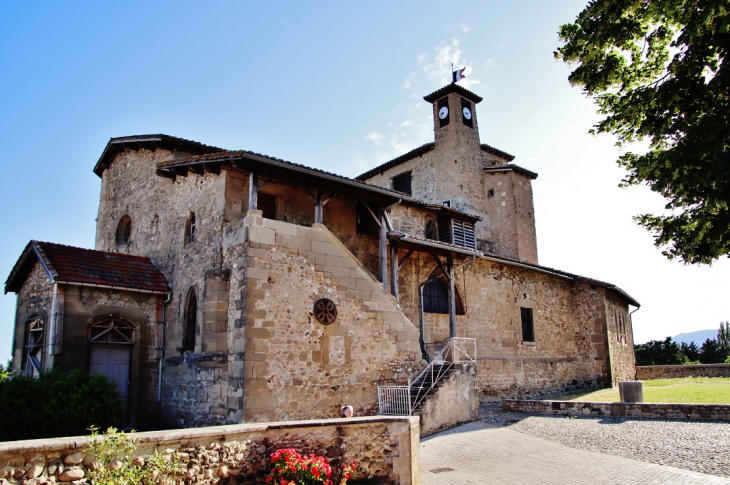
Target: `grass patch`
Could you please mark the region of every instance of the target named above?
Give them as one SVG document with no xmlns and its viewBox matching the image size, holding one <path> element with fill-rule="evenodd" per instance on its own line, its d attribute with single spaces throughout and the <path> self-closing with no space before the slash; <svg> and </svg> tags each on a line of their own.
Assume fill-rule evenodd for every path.
<svg viewBox="0 0 730 485">
<path fill-rule="evenodd" d="M 651 403 L 687 403 L 710 404 L 730 404 L 730 378 L 699 378 L 689 377 L 687 378 L 662 379 L 643 381 L 643 388 L 644 402 Z M 617 387 L 613 389 L 604 389 L 593 391 L 584 391 L 564 394 L 551 399 L 561 401 L 615 402 L 619 402 L 619 392 Z"/>
</svg>

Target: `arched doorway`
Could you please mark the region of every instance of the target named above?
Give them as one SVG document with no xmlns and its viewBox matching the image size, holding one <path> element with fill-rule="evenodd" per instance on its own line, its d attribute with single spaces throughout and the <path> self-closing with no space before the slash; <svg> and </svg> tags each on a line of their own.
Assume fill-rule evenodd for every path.
<svg viewBox="0 0 730 485">
<path fill-rule="evenodd" d="M 119 393 L 119 399 L 128 410 L 130 364 L 131 352 L 135 339 L 135 325 L 122 317 L 111 314 L 93 319 L 89 324 L 88 339 L 90 345 L 89 372 L 104 375 L 111 381 L 116 383 Z"/>
</svg>

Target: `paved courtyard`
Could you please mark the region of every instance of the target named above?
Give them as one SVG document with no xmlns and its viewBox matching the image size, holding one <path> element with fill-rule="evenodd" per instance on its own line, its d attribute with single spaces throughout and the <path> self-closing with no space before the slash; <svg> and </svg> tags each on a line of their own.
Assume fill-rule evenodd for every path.
<svg viewBox="0 0 730 485">
<path fill-rule="evenodd" d="M 421 476 L 423 485 L 464 484 L 525 484 L 596 485 L 619 484 L 625 485 L 678 484 L 730 484 L 730 479 L 611 455 L 578 449 L 501 427 L 477 421 L 425 438 L 421 442 Z"/>
</svg>

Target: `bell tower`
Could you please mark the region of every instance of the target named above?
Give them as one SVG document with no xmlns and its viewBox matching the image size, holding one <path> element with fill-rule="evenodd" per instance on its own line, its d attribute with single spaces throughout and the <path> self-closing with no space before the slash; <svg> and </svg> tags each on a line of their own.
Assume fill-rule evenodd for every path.
<svg viewBox="0 0 730 485">
<path fill-rule="evenodd" d="M 435 141 L 437 147 L 442 143 L 453 141 L 461 144 L 466 143 L 478 151 L 479 137 L 476 110 L 476 105 L 482 101 L 481 97 L 456 84 L 452 83 L 423 98 L 433 105 Z"/>
</svg>

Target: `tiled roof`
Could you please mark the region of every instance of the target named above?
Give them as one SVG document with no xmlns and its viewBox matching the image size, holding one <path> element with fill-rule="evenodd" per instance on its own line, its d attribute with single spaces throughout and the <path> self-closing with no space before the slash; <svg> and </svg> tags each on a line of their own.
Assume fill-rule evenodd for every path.
<svg viewBox="0 0 730 485">
<path fill-rule="evenodd" d="M 480 144 L 481 150 L 486 152 L 497 156 L 508 161 L 514 160 L 515 156 L 514 156 L 496 148 L 486 144 Z"/>
<path fill-rule="evenodd" d="M 163 274 L 155 267 L 150 259 L 145 257 L 86 249 L 45 242 L 31 241 L 27 246 L 12 271 L 5 284 L 5 294 L 9 291 L 18 292 L 37 259 L 41 262 L 53 282 L 117 288 L 143 292 L 162 293 L 169 292 L 170 288 Z"/>
<path fill-rule="evenodd" d="M 455 83 L 452 83 L 422 98 L 429 103 L 433 103 L 443 97 L 453 92 L 475 103 L 480 103 L 483 99 L 483 98 Z"/>
<path fill-rule="evenodd" d="M 534 180 L 538 177 L 538 174 L 517 165 L 511 164 L 506 164 L 504 165 L 500 165 L 489 167 L 485 167 L 483 171 L 488 172 L 514 171 L 524 175 Z"/>
<path fill-rule="evenodd" d="M 110 166 L 115 156 L 126 149 L 137 150 L 144 148 L 152 149 L 161 148 L 172 150 L 176 149 L 195 154 L 215 152 L 221 151 L 221 148 L 210 146 L 194 141 L 163 134 L 152 134 L 150 135 L 141 135 L 111 138 L 94 168 L 94 173 L 101 177 L 104 170 Z"/>
<path fill-rule="evenodd" d="M 613 284 L 554 269 L 536 264 L 530 263 L 484 251 L 471 249 L 457 245 L 397 231 L 392 231 L 387 234 L 389 238 L 398 240 L 404 239 L 415 244 L 421 244 L 440 247 L 447 251 L 453 251 L 465 254 L 469 254 L 509 265 L 514 265 L 541 272 L 560 276 L 585 283 L 592 286 L 609 289 L 617 292 L 625 297 L 634 306 L 639 307 L 640 305 L 636 300 L 618 287 Z"/>
<path fill-rule="evenodd" d="M 356 177 L 355 180 L 364 181 L 389 169 L 407 161 L 422 155 L 435 148 L 435 144 L 432 142 L 423 145 L 402 155 L 380 165 Z"/>
</svg>

